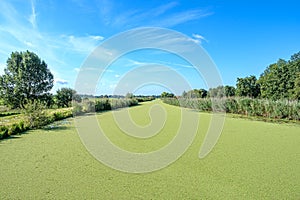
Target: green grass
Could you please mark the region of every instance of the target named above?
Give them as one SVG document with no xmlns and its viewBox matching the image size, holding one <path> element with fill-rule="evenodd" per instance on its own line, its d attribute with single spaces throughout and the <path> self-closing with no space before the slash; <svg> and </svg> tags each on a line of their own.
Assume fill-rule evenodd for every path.
<svg viewBox="0 0 300 200">
<path fill-rule="evenodd" d="M 71 119 L 69 124 L 64 124 L 52 129 L 28 131 L 28 133 L 11 139 L 0 141 L 0 176 L 1 184 L 0 199 L 155 199 L 300 199 L 300 193 L 300 129 L 298 125 L 268 123 L 234 118 L 227 118 L 221 137 L 212 152 L 202 160 L 198 159 L 199 149 L 207 130 L 211 115 L 207 113 L 200 114 L 199 130 L 196 138 L 191 146 L 183 156 L 173 164 L 159 171 L 146 174 L 129 174 L 114 170 L 100 163 L 89 154 L 82 144 Z M 99 122 L 112 142 L 125 149 L 136 152 L 146 152 L 158 149 L 170 141 L 179 124 L 180 108 L 163 104 L 168 114 L 168 119 L 162 132 L 152 138 L 145 140 L 131 138 L 123 134 L 113 122 L 112 112 L 106 112 L 98 114 Z M 147 113 L 151 105 L 161 102 L 153 101 L 129 109 L 133 119 L 140 125 L 145 125 L 151 121 Z"/>
</svg>

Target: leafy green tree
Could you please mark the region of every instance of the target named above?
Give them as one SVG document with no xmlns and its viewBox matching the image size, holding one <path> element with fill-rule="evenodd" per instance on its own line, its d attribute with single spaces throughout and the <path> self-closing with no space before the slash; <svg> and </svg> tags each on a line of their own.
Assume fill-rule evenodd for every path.
<svg viewBox="0 0 300 200">
<path fill-rule="evenodd" d="M 32 52 L 27 51 L 25 52 L 13 52 L 10 57 L 7 61 L 7 68 L 4 69 L 5 72 L 4 75 L 0 76 L 0 94 L 5 104 L 10 106 L 14 108 L 24 108 L 27 103 L 31 103 L 36 100 L 43 98 L 48 95 L 53 86 L 53 76 L 48 68 L 46 63 L 39 58 L 36 54 Z"/>
<path fill-rule="evenodd" d="M 191 90 L 187 92 L 184 91 L 182 95 L 182 97 L 187 98 L 203 98 L 207 97 L 207 93 L 209 93 L 204 89 L 195 89 Z"/>
<path fill-rule="evenodd" d="M 284 98 L 288 98 L 288 88 L 289 82 L 288 84 L 287 79 L 289 79 L 289 76 L 287 62 L 281 59 L 277 61 L 279 62 L 269 65 L 262 75 L 260 77 L 258 81 L 260 85 L 261 89 L 261 97 L 275 100 L 278 99 Z"/>
<path fill-rule="evenodd" d="M 234 88 L 236 87 L 226 85 L 224 88 L 225 90 L 225 95 L 226 97 L 230 97 L 235 96 L 236 89 Z"/>
<path fill-rule="evenodd" d="M 81 97 L 78 95 L 77 95 L 75 90 L 70 88 L 62 88 L 58 90 L 57 91 L 56 98 L 56 102 L 59 107 L 70 107 L 72 103 L 72 100 L 79 102 L 81 101 Z"/>
<path fill-rule="evenodd" d="M 236 95 L 239 96 L 245 96 L 255 98 L 259 96 L 260 94 L 260 86 L 257 82 L 257 80 L 255 76 L 251 75 L 251 76 L 243 78 L 237 78 L 236 91 Z"/>
<path fill-rule="evenodd" d="M 130 98 L 130 99 L 134 98 L 134 95 L 133 94 L 128 92 L 125 97 L 126 98 Z"/>
<path fill-rule="evenodd" d="M 209 97 L 216 97 L 221 98 L 225 96 L 225 91 L 224 86 L 219 86 L 215 88 L 210 88 L 208 93 Z"/>
<path fill-rule="evenodd" d="M 297 53 L 293 55 L 292 55 L 290 60 L 288 63 L 290 76 L 289 85 L 289 97 L 291 97 L 293 99 L 298 99 L 299 101 L 300 79 L 300 52 Z"/>
<path fill-rule="evenodd" d="M 175 95 L 172 93 L 164 92 L 161 94 L 161 98 L 173 98 Z"/>
<path fill-rule="evenodd" d="M 276 62 L 278 63 L 270 64 L 264 72 L 260 77 L 258 81 L 261 87 L 261 96 L 264 98 L 272 99 L 274 100 L 287 98 L 290 99 L 294 99 L 296 96 L 295 91 L 297 75 L 300 71 L 300 52 L 291 56 L 291 60 L 287 61 L 280 59 Z"/>
<path fill-rule="evenodd" d="M 295 83 L 293 93 L 293 99 L 295 99 L 300 100 L 300 71 L 299 73 L 298 71 L 297 76 L 295 80 Z"/>
</svg>

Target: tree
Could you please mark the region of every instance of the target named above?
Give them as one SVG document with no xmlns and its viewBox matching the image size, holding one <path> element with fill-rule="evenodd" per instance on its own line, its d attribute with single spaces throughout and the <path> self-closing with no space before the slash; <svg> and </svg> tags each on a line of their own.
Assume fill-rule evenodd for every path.
<svg viewBox="0 0 300 200">
<path fill-rule="evenodd" d="M 295 99 L 300 100 L 300 71 L 299 73 L 298 71 L 297 76 L 295 80 L 295 83 L 293 93 L 293 99 Z"/>
<path fill-rule="evenodd" d="M 225 95 L 226 97 L 230 97 L 235 96 L 236 89 L 234 88 L 236 87 L 226 85 L 224 88 L 225 90 Z"/>
<path fill-rule="evenodd" d="M 57 102 L 56 102 L 59 107 L 70 107 L 72 102 L 72 100 L 79 102 L 81 101 L 81 97 L 80 96 L 76 94 L 76 91 L 70 88 L 62 88 L 58 90 L 57 91 L 56 98 Z"/>
<path fill-rule="evenodd" d="M 290 60 L 288 63 L 289 70 L 290 76 L 289 85 L 288 85 L 290 89 L 289 90 L 289 97 L 292 99 L 296 99 L 300 100 L 300 52 L 296 53 L 297 54 L 292 55 Z"/>
<path fill-rule="evenodd" d="M 39 58 L 36 54 L 32 52 L 27 51 L 25 52 L 13 52 L 10 57 L 7 61 L 7 68 L 4 69 L 4 75 L 0 76 L 0 94 L 5 104 L 10 106 L 14 108 L 23 108 L 27 103 L 31 103 L 36 100 L 42 99 L 49 95 L 49 91 L 53 88 L 53 76 L 48 68 L 46 63 Z"/>
<path fill-rule="evenodd" d="M 225 96 L 225 91 L 224 86 L 219 86 L 215 88 L 210 88 L 208 94 L 209 92 L 209 97 L 216 97 L 221 98 Z"/>
<path fill-rule="evenodd" d="M 187 98 L 203 98 L 207 97 L 207 91 L 204 89 L 194 89 L 192 90 L 191 90 L 187 92 L 184 91 L 182 95 L 182 97 Z"/>
<path fill-rule="evenodd" d="M 134 95 L 133 94 L 128 92 L 125 97 L 126 98 L 130 98 L 130 99 L 134 98 Z"/>
<path fill-rule="evenodd" d="M 237 85 L 236 91 L 236 95 L 239 96 L 244 96 L 256 98 L 257 97 L 260 95 L 260 86 L 257 82 L 257 80 L 255 76 L 251 75 L 251 76 L 243 78 L 237 78 L 237 82 L 236 87 Z"/>
<path fill-rule="evenodd" d="M 295 93 L 297 74 L 300 73 L 300 52 L 292 55 L 290 60 L 286 61 L 280 58 L 277 62 L 270 65 L 267 68 L 260 77 L 258 81 L 261 87 L 261 95 L 263 98 L 267 98 L 275 100 L 284 98 L 293 99 L 297 96 Z"/>
<path fill-rule="evenodd" d="M 173 98 L 175 95 L 172 93 L 164 92 L 161 94 L 161 98 Z"/>
</svg>

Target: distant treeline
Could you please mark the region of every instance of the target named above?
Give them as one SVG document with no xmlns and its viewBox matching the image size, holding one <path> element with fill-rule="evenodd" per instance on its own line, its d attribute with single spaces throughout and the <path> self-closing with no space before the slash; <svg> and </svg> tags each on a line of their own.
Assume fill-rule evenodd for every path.
<svg viewBox="0 0 300 200">
<path fill-rule="evenodd" d="M 286 61 L 280 58 L 276 63 L 270 64 L 260 76 L 258 79 L 253 75 L 247 77 L 241 78 L 237 78 L 236 87 L 232 86 L 219 86 L 215 88 L 210 88 L 208 91 L 204 89 L 196 89 L 189 91 L 184 91 L 180 97 L 187 98 L 199 98 L 216 97 L 220 98 L 225 97 L 231 97 L 235 96 L 240 97 L 245 97 L 265 99 L 274 100 L 280 100 L 284 99 L 293 100 L 300 100 L 300 52 L 299 52 L 291 56 L 290 60 Z M 171 93 L 163 92 L 161 95 L 162 98 L 170 97 L 174 97 L 175 95 Z"/>
<path fill-rule="evenodd" d="M 104 98 L 112 98 L 116 99 L 127 98 L 131 98 L 133 97 L 139 99 L 151 98 L 152 99 L 158 98 L 161 96 L 159 95 L 133 95 L 132 93 L 128 93 L 125 95 L 95 95 L 79 94 L 79 95 L 82 99 L 87 98 L 101 98 L 99 99 Z"/>
<path fill-rule="evenodd" d="M 266 117 L 272 119 L 277 119 L 300 120 L 300 52 L 291 56 L 290 60 L 287 61 L 280 59 L 275 63 L 268 66 L 264 72 L 260 76 L 258 80 L 254 75 L 243 78 L 237 78 L 236 87 L 232 86 L 219 86 L 215 88 L 210 88 L 208 91 L 204 89 L 195 89 L 188 91 L 184 91 L 181 96 L 174 97 L 176 96 L 171 93 L 163 92 L 161 96 L 164 102 L 173 105 L 195 109 L 201 111 L 225 111 L 230 113 L 241 114 L 251 116 Z"/>
<path fill-rule="evenodd" d="M 138 102 L 136 99 L 132 98 L 113 99 L 105 98 L 99 98 L 92 100 L 86 98 L 80 102 L 77 102 L 73 103 L 73 114 L 76 115 L 88 112 L 97 112 L 109 110 L 112 110 L 125 107 L 129 107 L 134 106 L 138 104 Z"/>
</svg>

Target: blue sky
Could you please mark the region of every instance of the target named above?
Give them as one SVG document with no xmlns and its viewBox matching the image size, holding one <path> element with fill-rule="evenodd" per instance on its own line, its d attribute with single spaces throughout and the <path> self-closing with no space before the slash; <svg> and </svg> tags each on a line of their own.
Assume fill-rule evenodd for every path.
<svg viewBox="0 0 300 200">
<path fill-rule="evenodd" d="M 55 86 L 52 91 L 62 87 L 73 87 L 80 68 L 90 53 L 99 45 L 114 35 L 133 28 L 148 26 L 168 28 L 183 33 L 198 45 L 202 46 L 210 56 L 218 68 L 224 84 L 229 85 L 235 85 L 237 77 L 244 77 L 250 75 L 259 76 L 267 66 L 280 58 L 287 59 L 294 53 L 300 51 L 300 4 L 297 0 L 272 1 L 244 0 L 246 1 L 230 0 L 226 1 L 216 0 L 165 1 L 111 0 L 68 0 L 64 1 L 54 0 L 0 0 L 0 73 L 2 74 L 8 58 L 12 51 L 22 51 L 29 50 L 38 54 L 48 65 L 55 77 Z M 177 56 L 156 50 L 141 50 L 121 57 L 111 65 L 103 76 L 98 86 L 98 93 L 112 94 L 116 86 L 123 76 L 131 70 L 143 64 L 156 63 L 170 67 L 186 78 L 193 88 L 206 88 L 205 81 L 186 61 Z M 159 93 L 167 88 L 156 86 L 149 86 L 134 92 L 143 94 L 152 93 Z M 167 75 L 166 79 L 173 79 Z"/>
</svg>

